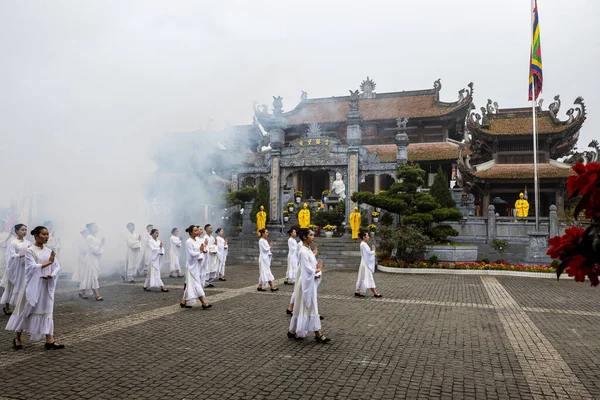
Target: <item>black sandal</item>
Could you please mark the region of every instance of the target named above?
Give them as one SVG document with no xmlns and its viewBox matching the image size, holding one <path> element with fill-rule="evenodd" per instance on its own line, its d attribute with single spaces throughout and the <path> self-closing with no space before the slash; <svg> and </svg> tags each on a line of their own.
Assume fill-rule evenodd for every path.
<svg viewBox="0 0 600 400">
<path fill-rule="evenodd" d="M 212 304 L 207 304 L 209 305 L 202 305 L 202 309 L 207 309 L 212 307 Z"/>
<path fill-rule="evenodd" d="M 148 292 L 152 291 L 151 290 L 145 287 L 143 287 L 143 290 Z"/>
<path fill-rule="evenodd" d="M 46 350 L 57 350 L 64 349 L 65 347 L 64 345 L 60 344 L 56 344 L 56 342 L 52 342 L 54 343 L 45 343 L 45 346 L 44 346 Z"/>
<path fill-rule="evenodd" d="M 257 291 L 264 292 L 268 291 L 267 290 L 262 288 L 257 288 Z"/>
<path fill-rule="evenodd" d="M 273 292 L 279 291 L 279 288 L 272 288 L 270 289 L 272 293 Z"/>
<path fill-rule="evenodd" d="M 98 296 L 94 299 L 96 299 L 96 301 L 103 301 L 104 299 L 100 296 Z"/>
<path fill-rule="evenodd" d="M 323 335 L 319 336 L 315 336 L 315 340 L 319 343 L 325 344 L 331 341 L 331 339 L 327 337 L 324 336 L 326 335 Z"/>
<path fill-rule="evenodd" d="M 287 336 L 289 339 L 300 340 L 304 340 L 304 338 L 302 337 L 297 336 L 297 334 L 296 333 L 292 333 L 288 331 Z"/>
<path fill-rule="evenodd" d="M 325 318 L 324 317 L 320 315 L 319 318 L 320 320 L 324 320 Z"/>
<path fill-rule="evenodd" d="M 4 308 L 3 306 L 3 310 L 4 314 L 8 316 L 12 314 L 12 312 L 10 312 L 9 308 L 5 306 Z"/>
<path fill-rule="evenodd" d="M 382 298 L 383 296 L 382 295 L 378 293 L 379 294 L 374 294 L 374 297 L 377 298 Z"/>
<path fill-rule="evenodd" d="M 81 299 L 85 299 L 83 300 L 89 299 L 89 297 L 80 293 L 79 292 L 79 296 Z"/>
<path fill-rule="evenodd" d="M 226 278 L 222 277 L 221 277 L 217 279 L 219 279 L 219 281 L 226 281 Z"/>
<path fill-rule="evenodd" d="M 13 349 L 18 350 L 19 350 L 23 349 L 23 346 L 21 342 L 17 346 L 16 341 L 16 339 L 13 339 Z"/>
<path fill-rule="evenodd" d="M 355 297 L 365 297 L 363 294 L 357 293 L 356 292 L 354 293 Z"/>
<path fill-rule="evenodd" d="M 182 302 L 181 304 L 180 302 L 180 307 L 183 308 L 192 308 L 192 306 L 186 305 L 188 304 Z"/>
<path fill-rule="evenodd" d="M 292 316 L 293 316 L 293 312 L 288 309 L 286 309 L 286 314 Z"/>
<path fill-rule="evenodd" d="M 169 290 L 165 288 L 166 289 L 162 289 L 161 287 L 161 292 L 169 292 Z"/>
</svg>

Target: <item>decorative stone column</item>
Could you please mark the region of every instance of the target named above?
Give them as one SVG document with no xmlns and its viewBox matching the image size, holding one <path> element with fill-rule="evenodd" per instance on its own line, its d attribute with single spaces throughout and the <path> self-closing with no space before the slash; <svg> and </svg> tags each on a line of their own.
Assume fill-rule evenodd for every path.
<svg viewBox="0 0 600 400">
<path fill-rule="evenodd" d="M 493 204 L 489 205 L 487 209 L 488 213 L 488 221 L 487 232 L 488 242 L 490 242 L 496 239 L 497 235 L 495 210 L 495 206 Z"/>
<path fill-rule="evenodd" d="M 397 146 L 396 159 L 397 166 L 408 163 L 408 158 L 407 147 L 409 143 L 409 138 L 407 134 L 407 128 L 408 118 L 400 118 L 396 120 L 399 133 L 395 135 L 395 141 Z"/>
<path fill-rule="evenodd" d="M 239 176 L 238 171 L 234 169 L 232 172 L 231 183 L 231 191 L 238 191 L 239 189 Z"/>
<path fill-rule="evenodd" d="M 381 175 L 377 174 L 375 175 L 374 176 L 374 194 L 378 194 L 380 190 L 380 176 Z"/>
<path fill-rule="evenodd" d="M 256 234 L 256 227 L 254 223 L 250 220 L 250 216 L 252 209 L 254 201 L 249 201 L 251 202 L 245 202 L 244 205 L 244 213 L 242 217 L 243 222 L 242 223 L 242 234 L 245 235 L 252 234 L 252 233 Z"/>
<path fill-rule="evenodd" d="M 558 223 L 557 208 L 554 204 L 550 206 L 549 219 L 549 237 L 551 238 L 558 235 L 559 234 L 558 230 Z"/>
<path fill-rule="evenodd" d="M 350 109 L 347 115 L 347 132 L 348 154 L 348 177 L 346 209 L 346 216 L 348 217 L 355 206 L 351 199 L 352 194 L 358 191 L 359 179 L 358 180 L 359 162 L 359 152 L 362 135 L 362 117 L 359 111 L 359 106 L 358 102 L 359 96 L 359 90 L 354 91 L 350 91 Z"/>
<path fill-rule="evenodd" d="M 279 221 L 281 214 L 281 194 L 282 190 L 280 165 L 281 151 L 284 145 L 284 129 L 287 128 L 287 122 L 283 116 L 282 101 L 282 96 L 274 97 L 273 106 L 273 115 L 266 112 L 255 109 L 255 114 L 258 120 L 261 124 L 268 132 L 271 150 L 271 168 L 270 191 L 270 206 L 269 221 Z"/>
</svg>

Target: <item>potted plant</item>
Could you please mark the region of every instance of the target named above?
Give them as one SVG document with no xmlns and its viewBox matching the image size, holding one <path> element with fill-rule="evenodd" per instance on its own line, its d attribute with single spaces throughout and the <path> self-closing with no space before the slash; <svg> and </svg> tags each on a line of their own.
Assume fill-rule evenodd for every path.
<svg viewBox="0 0 600 400">
<path fill-rule="evenodd" d="M 288 222 L 289 220 L 289 212 L 288 210 L 284 210 L 283 213 L 283 218 L 284 222 Z"/>
<path fill-rule="evenodd" d="M 329 224 L 323 227 L 323 230 L 325 231 L 325 235 L 328 239 L 329 238 L 333 237 L 333 234 L 337 227 Z"/>
<path fill-rule="evenodd" d="M 289 212 L 293 212 L 294 210 L 295 204 L 293 202 L 289 202 L 286 204 L 286 208 L 287 207 Z"/>
<path fill-rule="evenodd" d="M 308 229 L 312 230 L 315 234 L 315 236 L 318 236 L 318 226 L 313 224 L 310 224 L 308 227 Z"/>
<path fill-rule="evenodd" d="M 323 201 L 326 202 L 327 200 L 328 195 L 329 197 L 330 191 L 331 190 L 326 190 L 328 189 L 322 191 Z"/>
<path fill-rule="evenodd" d="M 375 211 L 374 210 L 371 214 L 373 219 L 373 222 L 378 222 L 378 220 L 379 212 Z"/>
<path fill-rule="evenodd" d="M 300 203 L 301 201 L 302 195 L 302 191 L 298 190 L 297 190 L 294 192 L 296 203 Z"/>
<path fill-rule="evenodd" d="M 371 223 L 373 224 L 368 225 L 367 229 L 370 233 L 371 236 L 374 237 L 376 232 L 378 232 L 378 228 L 375 224 Z"/>
</svg>

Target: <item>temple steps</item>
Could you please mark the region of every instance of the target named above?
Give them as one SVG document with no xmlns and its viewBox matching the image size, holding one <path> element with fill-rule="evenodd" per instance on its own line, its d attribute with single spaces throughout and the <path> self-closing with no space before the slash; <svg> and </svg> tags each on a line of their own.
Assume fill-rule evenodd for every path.
<svg viewBox="0 0 600 400">
<path fill-rule="evenodd" d="M 357 268 L 360 262 L 359 241 L 353 241 L 349 235 L 345 235 L 341 237 L 331 237 L 333 238 L 319 237 L 315 238 L 315 244 L 319 250 L 319 257 L 327 268 L 347 268 L 345 267 Z M 229 237 L 229 246 L 230 250 L 227 259 L 227 263 L 231 264 L 254 265 L 258 265 L 258 237 L 251 236 Z M 288 250 L 287 241 L 287 237 L 277 236 L 268 239 L 274 241 L 272 266 L 283 266 L 287 265 L 287 256 Z"/>
</svg>

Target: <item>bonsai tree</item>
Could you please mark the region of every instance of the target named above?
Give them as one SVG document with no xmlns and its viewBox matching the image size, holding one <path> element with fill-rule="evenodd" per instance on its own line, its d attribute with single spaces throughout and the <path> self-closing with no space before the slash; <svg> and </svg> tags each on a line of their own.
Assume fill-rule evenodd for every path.
<svg viewBox="0 0 600 400">
<path fill-rule="evenodd" d="M 496 262 L 504 262 L 504 252 L 511 246 L 508 242 L 504 240 L 494 239 L 491 244 L 490 247 L 495 250 L 500 254 L 500 258 L 501 259 Z"/>
<path fill-rule="evenodd" d="M 375 194 L 368 192 L 357 192 L 352 195 L 352 201 L 371 205 L 400 216 L 400 229 L 410 225 L 421 229 L 424 234 L 436 242 L 441 242 L 449 236 L 455 236 L 459 233 L 449 226 L 442 223 L 446 221 L 459 221 L 463 215 L 454 207 L 442 207 L 431 194 L 417 191 L 424 183 L 425 172 L 416 164 L 403 164 L 397 170 L 396 175 L 399 180 L 386 191 Z"/>
<path fill-rule="evenodd" d="M 244 202 L 249 202 L 255 199 L 258 195 L 258 189 L 251 187 L 245 187 L 238 191 L 234 191 L 226 194 L 226 203 L 228 207 L 239 206 L 243 206 Z"/>
</svg>

